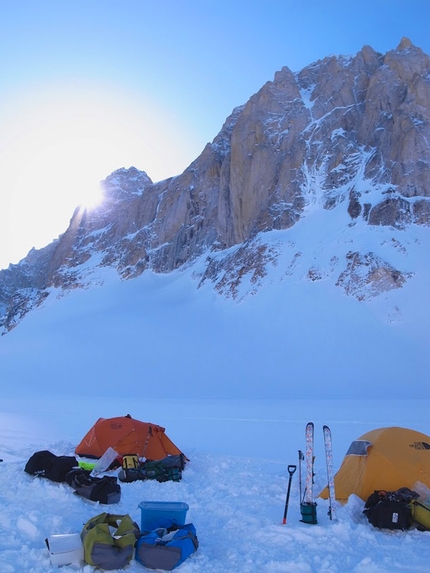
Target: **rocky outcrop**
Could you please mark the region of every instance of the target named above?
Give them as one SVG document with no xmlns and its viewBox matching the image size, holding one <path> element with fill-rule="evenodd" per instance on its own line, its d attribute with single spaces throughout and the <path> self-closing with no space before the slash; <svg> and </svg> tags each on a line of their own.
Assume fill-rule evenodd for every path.
<svg viewBox="0 0 430 573">
<path fill-rule="evenodd" d="M 207 281 L 213 282 L 216 292 L 228 298 L 239 300 L 241 290 L 247 294 L 255 294 L 260 286 L 262 279 L 266 276 L 269 265 L 276 265 L 278 253 L 278 248 L 274 245 L 270 246 L 257 238 L 242 244 L 223 257 L 208 256 L 206 269 L 201 276 L 197 275 L 199 279 L 198 288 L 202 287 Z"/>
<path fill-rule="evenodd" d="M 213 141 L 206 146 L 199 157 L 179 176 L 154 184 L 144 172 L 134 168 L 117 170 L 104 181 L 105 202 L 93 211 L 75 211 L 67 230 L 57 241 L 43 250 L 33 252 L 20 263 L 0 272 L 0 302 L 7 316 L 11 316 L 11 304 L 19 289 L 76 288 L 86 283 L 84 270 L 88 264 L 113 267 L 124 278 L 133 278 L 149 268 L 157 272 L 168 272 L 189 263 L 208 251 L 215 253 L 238 245 L 235 257 L 240 266 L 241 249 L 248 253 L 259 233 L 279 229 L 288 229 L 315 210 L 344 209 L 351 224 L 363 221 L 367 225 L 404 229 L 407 225 L 430 225 L 430 99 L 430 58 L 404 37 L 397 48 L 383 55 L 366 46 L 353 57 L 328 57 L 294 73 L 286 67 L 281 70 L 242 106 L 235 109 Z M 374 285 L 371 293 L 401 286 L 402 276 L 385 264 L 379 263 L 367 280 Z M 234 284 L 232 258 L 229 253 L 223 264 L 209 256 L 207 277 L 212 277 L 223 266 L 226 279 L 216 287 L 223 292 L 225 281 Z M 242 275 L 253 269 L 255 278 L 261 275 L 268 254 L 265 248 L 255 248 L 255 256 L 247 256 L 248 271 L 243 267 Z M 348 259 L 337 283 L 348 293 L 355 293 L 351 281 L 357 280 L 356 265 Z M 356 255 L 367 268 L 372 253 Z"/>
<path fill-rule="evenodd" d="M 377 296 L 384 292 L 394 289 L 401 288 L 406 281 L 412 277 L 413 273 L 403 273 L 393 267 L 388 263 L 371 252 L 363 254 L 357 252 L 349 252 L 346 257 L 347 261 L 347 267 L 340 275 L 336 284 L 344 289 L 346 294 L 352 295 L 361 301 Z"/>
</svg>

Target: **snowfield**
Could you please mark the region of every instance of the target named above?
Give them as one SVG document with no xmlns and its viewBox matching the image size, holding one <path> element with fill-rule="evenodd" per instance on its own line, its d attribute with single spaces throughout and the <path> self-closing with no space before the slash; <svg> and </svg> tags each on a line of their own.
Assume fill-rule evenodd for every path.
<svg viewBox="0 0 430 573">
<path fill-rule="evenodd" d="M 144 501 L 182 501 L 190 505 L 186 520 L 195 524 L 200 545 L 198 551 L 176 570 L 186 573 L 317 573 L 386 573 L 429 572 L 430 533 L 413 529 L 403 532 L 384 531 L 373 528 L 362 514 L 364 502 L 353 495 L 346 506 L 337 506 L 337 520 L 332 522 L 327 515 L 328 501 L 317 498 L 318 525 L 300 523 L 298 469 L 293 476 L 287 524 L 282 525 L 288 480 L 287 465 L 298 465 L 298 450 L 305 448 L 304 430 L 307 420 L 315 423 L 316 461 L 315 493 L 319 493 L 326 483 L 322 425 L 326 422 L 332 427 L 335 471 L 339 467 L 349 443 L 370 429 L 396 424 L 424 432 L 428 422 L 428 401 L 260 400 L 142 400 L 138 402 L 124 398 L 101 398 L 98 403 L 84 396 L 60 399 L 41 398 L 36 392 L 4 401 L 0 421 L 0 472 L 1 509 L 0 518 L 0 572 L 5 573 L 49 573 L 60 569 L 51 565 L 44 539 L 50 535 L 61 533 L 79 533 L 87 519 L 107 510 L 112 513 L 127 513 L 140 524 L 139 502 Z M 86 501 L 76 496 L 69 486 L 30 476 L 24 472 L 25 463 L 36 450 L 47 449 L 58 455 L 74 455 L 74 448 L 96 419 L 125 414 L 165 426 L 167 434 L 190 458 L 180 482 L 145 482 L 121 483 L 122 496 L 119 504 L 108 506 Z M 94 567 L 82 562 L 60 567 L 63 573 L 94 571 Z M 132 573 L 148 570 L 134 560 L 123 570 Z"/>
</svg>

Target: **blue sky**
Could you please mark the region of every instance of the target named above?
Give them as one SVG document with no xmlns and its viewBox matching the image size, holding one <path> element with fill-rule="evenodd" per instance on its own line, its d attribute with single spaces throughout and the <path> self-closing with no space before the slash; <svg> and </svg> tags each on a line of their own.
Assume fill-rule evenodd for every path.
<svg viewBox="0 0 430 573">
<path fill-rule="evenodd" d="M 0 179 L 2 183 L 0 202 L 0 269 L 17 262 L 34 246 L 39 249 L 64 231 L 75 207 L 88 200 L 97 183 L 115 169 L 132 165 L 147 172 L 154 181 L 180 173 L 216 135 L 233 108 L 244 103 L 284 65 L 295 71 L 329 55 L 354 55 L 366 44 L 383 53 L 396 47 L 404 35 L 430 54 L 430 37 L 428 30 L 430 3 L 423 0 L 364 0 L 360 2 L 271 0 L 262 1 L 224 0 L 103 0 L 0 0 Z"/>
</svg>

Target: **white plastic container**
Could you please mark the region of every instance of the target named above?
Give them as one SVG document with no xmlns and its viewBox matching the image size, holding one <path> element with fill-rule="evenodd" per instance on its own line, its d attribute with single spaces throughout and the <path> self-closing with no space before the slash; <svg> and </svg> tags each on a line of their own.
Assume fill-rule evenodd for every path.
<svg viewBox="0 0 430 573">
<path fill-rule="evenodd" d="M 49 536 L 45 541 L 50 555 L 51 565 L 67 565 L 84 559 L 84 551 L 82 541 L 79 533 L 73 534 L 56 534 Z"/>
</svg>

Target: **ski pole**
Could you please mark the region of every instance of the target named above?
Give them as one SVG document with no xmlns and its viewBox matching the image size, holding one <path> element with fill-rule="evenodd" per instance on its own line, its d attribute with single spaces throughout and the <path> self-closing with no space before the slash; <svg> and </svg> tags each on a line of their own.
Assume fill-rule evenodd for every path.
<svg viewBox="0 0 430 573">
<path fill-rule="evenodd" d="M 288 467 L 289 479 L 287 492 L 285 506 L 283 518 L 283 524 L 286 524 L 286 520 L 288 508 L 290 493 L 291 487 L 292 477 L 296 470 L 296 466 L 294 465 L 289 465 Z"/>
<path fill-rule="evenodd" d="M 300 502 L 301 504 L 303 500 L 302 495 L 302 469 L 301 464 L 304 459 L 304 456 L 302 451 L 300 450 L 298 450 L 299 462 L 299 496 Z"/>
</svg>

